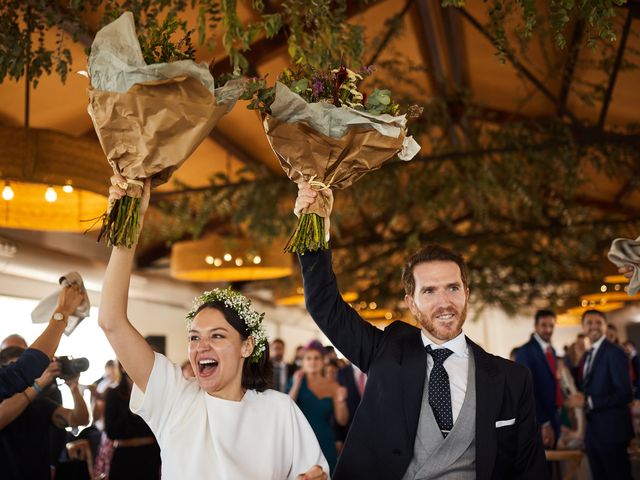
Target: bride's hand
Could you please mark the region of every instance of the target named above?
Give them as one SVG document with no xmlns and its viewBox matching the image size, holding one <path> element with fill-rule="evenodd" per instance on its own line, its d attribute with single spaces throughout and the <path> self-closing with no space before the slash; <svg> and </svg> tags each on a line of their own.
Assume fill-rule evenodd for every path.
<svg viewBox="0 0 640 480">
<path fill-rule="evenodd" d="M 109 189 L 109 204 L 126 196 L 127 180 L 121 175 L 115 174 L 110 177 L 111 185 Z M 148 177 L 144 182 L 143 190 L 139 210 L 139 217 L 141 222 L 148 208 L 150 197 L 150 189 L 151 181 Z"/>
<path fill-rule="evenodd" d="M 323 471 L 319 465 L 315 465 L 309 470 L 305 473 L 298 476 L 296 480 L 327 480 L 328 478 L 327 473 Z"/>
</svg>

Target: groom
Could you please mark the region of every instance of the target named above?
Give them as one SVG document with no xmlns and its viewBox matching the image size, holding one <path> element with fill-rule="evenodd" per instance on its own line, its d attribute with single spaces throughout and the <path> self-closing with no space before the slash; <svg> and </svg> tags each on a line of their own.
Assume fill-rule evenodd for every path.
<svg viewBox="0 0 640 480">
<path fill-rule="evenodd" d="M 379 479 L 391 480 L 456 479 L 548 479 L 543 447 L 535 415 L 531 376 L 526 368 L 488 353 L 465 336 L 462 327 L 466 318 L 469 293 L 466 266 L 460 255 L 444 247 L 432 245 L 422 249 L 407 260 L 402 277 L 406 294 L 404 299 L 421 328 L 417 328 L 402 322 L 395 322 L 382 331 L 367 323 L 342 300 L 332 269 L 330 251 L 307 253 L 299 257 L 302 268 L 307 309 L 317 324 L 338 349 L 352 362 L 369 375 L 366 388 L 332 478 L 336 480 Z M 314 203 L 318 195 L 325 195 L 331 200 L 331 191 L 315 192 L 305 183 L 300 183 L 295 209 L 297 214 Z"/>
</svg>

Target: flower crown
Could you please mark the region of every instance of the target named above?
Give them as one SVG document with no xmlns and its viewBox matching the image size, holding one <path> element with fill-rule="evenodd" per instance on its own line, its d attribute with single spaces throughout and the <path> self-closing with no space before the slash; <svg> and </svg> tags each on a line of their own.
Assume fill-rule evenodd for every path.
<svg viewBox="0 0 640 480">
<path fill-rule="evenodd" d="M 250 358 L 252 362 L 258 363 L 266 350 L 266 346 L 268 342 L 267 334 L 262 323 L 264 317 L 264 313 L 259 313 L 251 308 L 251 301 L 243 295 L 228 287 L 224 289 L 215 289 L 211 291 L 206 291 L 194 299 L 192 309 L 186 316 L 188 325 L 192 322 L 202 305 L 213 302 L 218 302 L 223 303 L 226 307 L 235 311 L 244 322 L 250 332 L 250 336 L 254 339 L 254 348 Z"/>
</svg>

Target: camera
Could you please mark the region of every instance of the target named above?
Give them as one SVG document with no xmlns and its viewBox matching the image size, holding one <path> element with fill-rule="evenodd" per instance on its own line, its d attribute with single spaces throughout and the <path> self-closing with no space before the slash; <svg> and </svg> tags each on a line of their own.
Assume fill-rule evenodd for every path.
<svg viewBox="0 0 640 480">
<path fill-rule="evenodd" d="M 59 378 L 66 380 L 74 377 L 85 371 L 89 368 L 89 363 L 88 359 L 83 357 L 77 358 L 71 358 L 67 356 L 60 356 L 55 359 L 60 363 L 61 367 L 61 372 Z"/>
</svg>

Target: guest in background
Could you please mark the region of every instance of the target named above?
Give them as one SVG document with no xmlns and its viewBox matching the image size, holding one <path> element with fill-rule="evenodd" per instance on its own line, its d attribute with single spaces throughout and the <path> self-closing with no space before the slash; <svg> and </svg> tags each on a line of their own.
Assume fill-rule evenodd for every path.
<svg viewBox="0 0 640 480">
<path fill-rule="evenodd" d="M 8 365 L 0 367 L 0 400 L 10 397 L 29 388 L 36 379 L 41 376 L 49 365 L 51 358 L 57 349 L 62 335 L 67 325 L 69 315 L 73 314 L 83 299 L 83 293 L 78 285 L 62 288 L 59 295 L 57 304 L 48 325 L 43 332 L 34 342 L 17 360 Z"/>
<path fill-rule="evenodd" d="M 294 362 L 294 371 L 297 370 L 302 367 L 302 359 L 304 355 L 305 349 L 304 345 L 300 345 L 296 347 Z"/>
<path fill-rule="evenodd" d="M 299 407 L 309 422 L 317 438 L 323 453 L 332 472 L 337 460 L 336 440 L 332 424 L 333 417 L 338 425 L 344 426 L 348 423 L 349 413 L 346 403 L 347 397 L 347 390 L 334 381 L 322 376 L 324 364 L 324 349 L 320 342 L 313 341 L 306 347 L 303 357 L 302 368 L 294 373 L 289 394 Z"/>
<path fill-rule="evenodd" d="M 21 335 L 17 334 L 10 334 L 1 342 L 0 347 L 0 352 L 6 348 L 11 347 L 19 347 L 27 350 L 28 345 L 25 339 Z"/>
<path fill-rule="evenodd" d="M 285 363 L 284 358 L 285 348 L 285 344 L 283 340 L 279 338 L 275 338 L 270 345 L 270 359 L 273 369 L 273 388 L 278 391 L 286 393 L 289 381 L 295 370 L 295 366 L 290 364 Z"/>
<path fill-rule="evenodd" d="M 576 340 L 569 346 L 566 357 L 565 355 L 565 362 L 574 379 L 575 385 L 580 385 L 581 377 L 580 368 L 586 352 L 590 346 L 589 338 L 583 333 L 579 333 L 576 337 Z"/>
<path fill-rule="evenodd" d="M 161 462 L 159 446 L 151 430 L 141 417 L 132 413 L 129 408 L 129 404 L 133 382 L 120 365 L 120 382 L 116 387 L 109 390 L 106 395 L 105 414 L 105 431 L 113 443 L 114 448 L 109 470 L 109 480 L 125 480 L 134 478 L 138 480 L 156 480 L 160 478 Z"/>
<path fill-rule="evenodd" d="M 626 353 L 629 360 L 630 375 L 634 392 L 634 399 L 640 400 L 640 357 L 637 353 L 636 347 L 633 341 L 628 340 L 622 343 Z"/>
<path fill-rule="evenodd" d="M 516 362 L 516 356 L 518 351 L 518 347 L 514 347 L 510 352 L 509 357 L 510 360 L 514 362 Z"/>
<path fill-rule="evenodd" d="M 119 375 L 119 370 L 117 365 L 115 361 L 110 359 L 105 364 L 104 368 L 104 372 L 101 378 L 94 382 L 96 389 L 96 394 L 101 394 L 105 393 L 108 389 L 116 387 L 119 383 L 120 378 Z"/>
<path fill-rule="evenodd" d="M 89 422 L 89 413 L 79 388 L 78 376 L 66 380 L 74 401 L 74 409 L 67 409 L 45 396 L 43 390 L 53 383 L 62 372 L 59 362 L 51 362 L 43 374 L 32 386 L 0 403 L 0 459 L 1 476 L 2 480 L 49 479 L 52 471 L 52 446 L 49 433 L 50 424 L 64 433 L 64 428 L 85 425 Z M 0 364 L 5 365 L 15 361 L 22 355 L 23 349 L 19 347 L 10 347 L 0 352 Z"/>
<path fill-rule="evenodd" d="M 586 451 L 594 480 L 631 480 L 631 468 L 627 448 L 633 434 L 632 425 L 628 405 L 632 400 L 632 391 L 627 358 L 624 351 L 606 338 L 607 328 L 607 320 L 605 314 L 598 310 L 588 310 L 583 313 L 582 324 L 584 332 L 588 335 L 592 345 L 585 356 L 582 369 L 582 392 L 571 395 L 568 402 L 569 407 L 585 407 L 587 422 L 585 440 Z"/>
<path fill-rule="evenodd" d="M 613 324 L 608 322 L 607 326 L 606 337 L 608 341 L 616 345 L 620 346 L 620 343 L 618 335 L 617 327 Z"/>
<path fill-rule="evenodd" d="M 559 408 L 565 403 L 558 379 L 558 361 L 555 350 L 551 343 L 556 321 L 556 314 L 550 310 L 537 310 L 534 319 L 534 330 L 529 341 L 517 349 L 516 362 L 525 366 L 531 371 L 536 408 L 536 418 L 541 427 L 542 440 L 545 448 L 553 449 L 560 432 Z"/>
<path fill-rule="evenodd" d="M 181 365 L 181 370 L 184 377 L 184 378 L 188 379 L 195 378 L 195 374 L 189 360 L 185 360 Z"/>
<path fill-rule="evenodd" d="M 323 372 L 323 376 L 327 379 L 331 381 L 337 382 L 337 377 L 339 370 L 338 364 L 336 360 L 332 360 L 324 364 Z"/>
<path fill-rule="evenodd" d="M 328 363 L 332 361 L 337 361 L 338 359 L 337 353 L 334 347 L 330 345 L 326 345 L 328 346 L 324 346 L 325 356 L 324 354 L 324 359 L 325 363 Z"/>
<path fill-rule="evenodd" d="M 363 396 L 367 380 L 367 374 L 363 372 L 354 364 L 349 364 L 338 372 L 337 380 L 339 384 L 346 388 L 347 392 L 347 405 L 349 413 L 349 418 L 345 430 L 345 436 L 354 418 L 357 409 Z"/>
</svg>

